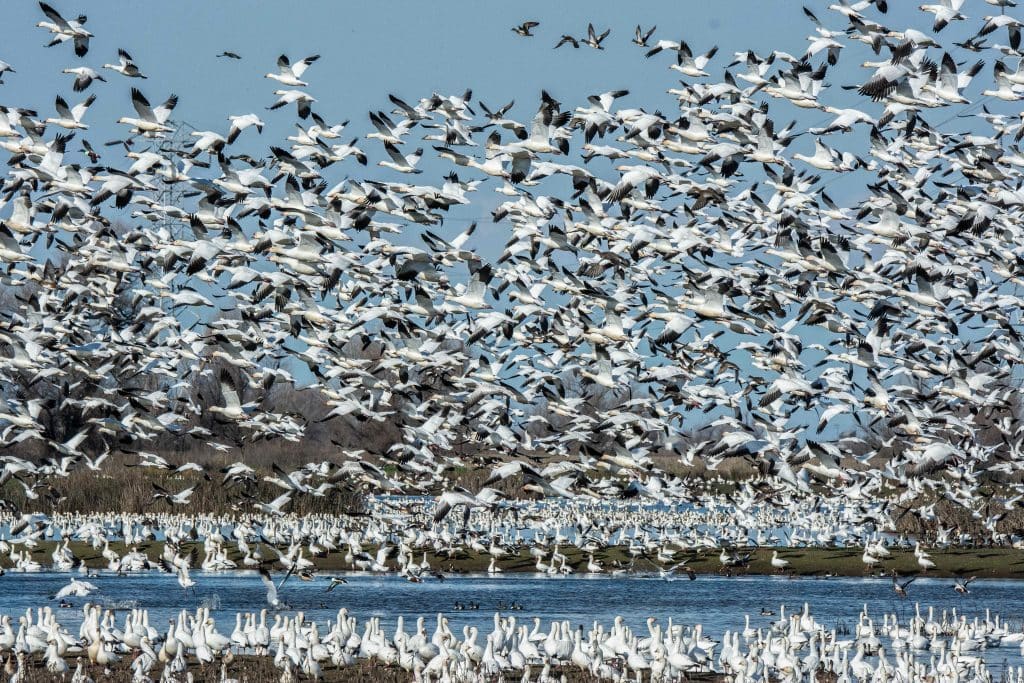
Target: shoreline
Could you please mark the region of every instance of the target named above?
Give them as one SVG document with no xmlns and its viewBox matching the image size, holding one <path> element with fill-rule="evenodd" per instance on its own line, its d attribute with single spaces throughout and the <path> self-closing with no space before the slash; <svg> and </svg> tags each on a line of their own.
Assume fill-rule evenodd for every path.
<svg viewBox="0 0 1024 683">
<path fill-rule="evenodd" d="M 388 665 L 374 659 L 358 661 L 351 665 L 335 668 L 328 663 L 322 666 L 319 680 L 328 683 L 401 683 L 414 680 L 415 674 L 396 665 Z M 258 657 L 254 655 L 234 655 L 223 670 L 228 677 L 248 683 L 277 683 L 282 680 L 283 669 L 275 667 L 272 657 Z M 82 659 L 84 672 L 94 681 L 131 680 L 131 657 L 126 655 L 116 664 L 109 667 L 88 664 L 87 660 Z M 194 683 L 220 683 L 222 679 L 222 657 L 201 668 L 190 656 L 187 671 Z M 602 680 L 569 663 L 550 666 L 549 674 L 552 680 L 564 680 L 570 683 L 589 683 Z M 36 657 L 26 662 L 23 683 L 49 683 L 60 678 L 46 669 L 45 659 Z M 728 679 L 723 674 L 713 673 L 691 673 L 686 679 L 695 683 L 716 683 Z M 76 658 L 69 656 L 64 658 L 70 670 L 63 678 L 69 680 L 77 665 Z M 528 667 L 533 674 L 540 674 L 543 668 L 543 664 L 533 664 Z M 300 672 L 293 670 L 292 680 L 311 680 Z M 151 677 L 164 667 L 159 662 L 151 671 Z"/>
<path fill-rule="evenodd" d="M 726 575 L 835 576 L 854 577 L 896 573 L 901 576 L 939 577 L 976 576 L 980 578 L 1024 579 L 1024 551 L 1009 547 L 929 549 L 928 553 L 935 567 L 926 572 L 921 569 L 912 550 L 890 549 L 892 556 L 869 570 L 861 558 L 863 550 L 859 547 L 842 548 L 782 547 L 772 548 L 738 549 L 739 554 L 751 554 L 746 566 L 724 567 L 719 558 L 721 550 L 676 551 L 670 561 L 659 562 L 653 554 L 632 556 L 627 546 L 614 546 L 594 552 L 594 559 L 604 567 L 596 576 L 618 575 L 624 577 L 653 574 L 658 575 L 672 566 L 685 561 L 675 572 L 677 578 L 687 578 L 686 567 L 698 576 L 711 574 Z M 428 551 L 426 555 L 431 570 L 422 572 L 424 580 L 433 580 L 438 573 L 449 579 L 464 574 L 486 574 L 491 558 L 490 554 L 465 551 L 449 556 L 440 556 Z M 516 554 L 500 558 L 496 563 L 503 573 L 547 573 L 538 571 L 536 559 L 524 545 Z M 108 560 L 88 543 L 73 540 L 69 545 L 74 554 L 90 569 L 109 570 Z M 306 557 L 314 562 L 317 571 L 363 573 L 346 564 L 344 550 L 338 550 L 322 557 Z M 561 546 L 557 551 L 566 557 L 564 564 L 574 574 L 586 574 L 590 554 L 573 546 Z M 31 559 L 46 569 L 52 568 L 52 553 L 58 542 L 46 541 L 31 549 Z M 155 541 L 134 546 L 155 562 L 162 553 L 164 542 Z M 197 547 L 200 558 L 203 553 L 203 543 L 182 543 L 181 552 L 185 555 Z M 773 551 L 790 564 L 783 570 L 773 568 L 771 560 Z M 228 550 L 229 559 L 238 563 L 238 570 L 247 569 L 232 545 Z M 110 549 L 121 557 L 127 552 L 123 542 L 110 543 Z M 0 558 L 0 568 L 17 571 L 8 556 Z M 266 561 L 277 556 L 266 545 L 259 544 Z M 393 574 L 398 566 L 393 553 L 386 563 Z M 423 551 L 413 551 L 413 562 L 418 565 L 423 561 Z M 546 552 L 542 565 L 551 566 L 551 547 Z M 369 546 L 363 549 L 373 556 L 377 548 Z M 18 553 L 28 550 L 19 546 Z"/>
</svg>

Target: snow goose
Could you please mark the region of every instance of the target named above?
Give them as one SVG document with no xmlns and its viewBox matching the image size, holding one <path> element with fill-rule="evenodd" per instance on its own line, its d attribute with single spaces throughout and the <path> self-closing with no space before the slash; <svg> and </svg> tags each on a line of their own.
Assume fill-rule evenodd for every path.
<svg viewBox="0 0 1024 683">
<path fill-rule="evenodd" d="M 960 94 L 960 90 L 966 87 L 983 66 L 983 61 L 976 62 L 965 74 L 958 73 L 956 63 L 949 54 L 945 52 L 939 66 L 935 79 L 923 85 L 922 89 L 932 94 L 943 101 L 961 104 L 969 103 L 969 100 Z"/>
<path fill-rule="evenodd" d="M 67 129 L 87 129 L 88 126 L 80 121 L 90 106 L 95 100 L 95 95 L 90 95 L 86 100 L 76 105 L 72 108 L 69 108 L 67 103 L 61 96 L 57 96 L 55 102 L 55 107 L 59 117 L 45 119 L 46 123 L 61 127 Z"/>
<path fill-rule="evenodd" d="M 417 174 L 422 173 L 422 169 L 417 169 L 416 166 L 423 154 L 423 149 L 419 148 L 409 155 L 402 155 L 396 146 L 389 142 L 384 143 L 385 150 L 393 161 L 382 160 L 377 163 L 380 166 L 391 169 L 401 173 L 412 174 Z"/>
<path fill-rule="evenodd" d="M 668 67 L 692 78 L 705 77 L 709 75 L 704 69 L 717 52 L 718 48 L 714 46 L 705 53 L 694 58 L 691 51 L 687 43 L 681 42 L 677 54 L 677 63 Z"/>
<path fill-rule="evenodd" d="M 0 261 L 11 264 L 34 260 L 32 256 L 23 252 L 19 243 L 6 225 L 0 223 Z"/>
<path fill-rule="evenodd" d="M 953 21 L 967 19 L 959 11 L 964 4 L 964 0 L 940 0 L 939 4 L 923 4 L 919 6 L 920 10 L 934 15 L 932 30 L 937 33 Z"/>
<path fill-rule="evenodd" d="M 174 129 L 166 125 L 169 118 L 178 101 L 177 95 L 172 94 L 158 107 L 152 107 L 147 99 L 137 88 L 133 88 L 131 93 L 133 106 L 138 114 L 138 118 L 128 117 L 122 117 L 118 119 L 118 123 L 132 125 L 133 129 L 149 136 L 155 136 L 165 132 L 170 132 Z"/>
<path fill-rule="evenodd" d="M 233 116 L 229 116 L 228 119 L 231 123 L 227 139 L 227 144 L 232 144 L 237 138 L 242 131 L 249 127 L 255 127 L 258 132 L 262 133 L 264 122 L 255 114 L 252 113 L 248 114 Z"/>
<path fill-rule="evenodd" d="M 308 118 L 311 112 L 311 103 L 318 101 L 313 97 L 304 91 L 292 89 L 288 90 L 280 89 L 273 92 L 278 96 L 278 100 L 266 109 L 271 110 L 276 110 L 289 104 L 295 103 L 297 108 L 297 113 L 300 118 L 304 119 Z"/>
<path fill-rule="evenodd" d="M 377 133 L 370 133 L 365 137 L 378 139 L 387 144 L 398 145 L 403 144 L 401 138 L 409 132 L 414 124 L 414 121 L 410 119 L 405 119 L 396 124 L 383 112 L 371 112 L 369 114 L 369 118 L 374 127 L 377 129 Z"/>
<path fill-rule="evenodd" d="M 124 49 L 118 49 L 119 60 L 118 64 L 103 64 L 102 67 L 115 71 L 129 78 L 139 78 L 146 79 L 147 77 L 141 73 L 131 56 Z"/>
<path fill-rule="evenodd" d="M 280 587 L 292 572 L 286 574 L 280 585 L 276 585 L 267 569 L 261 567 L 259 570 L 259 575 L 266 589 L 266 603 L 273 609 L 283 609 L 287 607 L 279 598 L 279 591 Z"/>
<path fill-rule="evenodd" d="M 775 569 L 780 572 L 785 571 L 789 567 L 790 563 L 789 561 L 778 557 L 778 551 L 774 549 L 770 562 L 771 566 Z"/>
<path fill-rule="evenodd" d="M 873 570 L 876 565 L 882 560 L 870 554 L 869 548 L 866 544 L 862 556 L 862 561 L 865 566 L 865 570 L 868 571 Z"/>
<path fill-rule="evenodd" d="M 278 73 L 266 73 L 265 78 L 273 79 L 284 85 L 292 87 L 305 87 L 309 84 L 299 79 L 308 68 L 312 64 L 320 58 L 320 55 L 315 54 L 305 58 L 292 64 L 286 55 L 283 54 L 277 59 Z"/>
<path fill-rule="evenodd" d="M 38 6 L 48 18 L 49 22 L 39 22 L 37 26 L 48 29 L 55 37 L 45 46 L 50 47 L 72 39 L 75 53 L 79 57 L 84 57 L 89 48 L 89 40 L 93 35 L 83 27 L 88 18 L 84 15 L 80 15 L 75 19 L 67 20 L 51 6 L 41 1 Z"/>
<path fill-rule="evenodd" d="M 982 92 L 982 96 L 989 97 L 994 97 L 1004 101 L 1016 101 L 1024 98 L 1024 87 L 1016 83 L 1012 82 L 1008 76 L 1008 69 L 1001 61 L 997 60 L 994 65 L 993 72 L 993 78 L 997 87 L 994 89 L 987 89 Z"/>
<path fill-rule="evenodd" d="M 90 68 L 82 66 L 83 67 L 66 68 L 62 70 L 62 73 L 76 76 L 73 86 L 74 92 L 81 92 L 88 88 L 94 80 L 106 82 L 106 80 L 101 74 Z"/>
<path fill-rule="evenodd" d="M 51 599 L 59 599 L 70 596 L 77 597 L 84 597 L 99 589 L 95 585 L 87 581 L 81 581 L 73 577 L 68 584 L 64 586 L 53 595 Z"/>
<path fill-rule="evenodd" d="M 917 556 L 917 563 L 922 568 L 922 572 L 926 573 L 930 569 L 932 569 L 936 567 L 935 561 L 934 563 L 927 554 L 921 554 Z"/>
</svg>

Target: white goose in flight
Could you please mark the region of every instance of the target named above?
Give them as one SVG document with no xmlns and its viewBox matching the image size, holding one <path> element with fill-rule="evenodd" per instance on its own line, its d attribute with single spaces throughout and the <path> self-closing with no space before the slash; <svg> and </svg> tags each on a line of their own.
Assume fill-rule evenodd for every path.
<svg viewBox="0 0 1024 683">
<path fill-rule="evenodd" d="M 70 130 L 78 129 L 83 130 L 88 129 L 88 125 L 82 123 L 82 119 L 85 113 L 95 100 L 95 95 L 90 95 L 87 99 L 71 108 L 69 108 L 67 103 L 62 97 L 56 96 L 55 107 L 59 116 L 45 119 L 46 123 Z"/>
<path fill-rule="evenodd" d="M 291 570 L 286 574 L 280 585 L 275 584 L 270 574 L 266 569 L 261 567 L 259 570 L 259 575 L 266 589 L 266 603 L 273 609 L 285 609 L 288 607 L 279 599 L 279 590 L 281 586 L 291 573 Z"/>
<path fill-rule="evenodd" d="M 231 123 L 226 140 L 228 144 L 233 144 L 242 131 L 250 127 L 255 127 L 258 133 L 263 133 L 264 122 L 255 114 L 251 113 L 242 115 L 229 116 L 228 119 Z"/>
<path fill-rule="evenodd" d="M 300 118 L 304 119 L 308 118 L 311 112 L 311 104 L 318 100 L 304 91 L 292 89 L 290 90 L 280 89 L 273 92 L 278 96 L 278 100 L 272 105 L 266 108 L 269 110 L 276 110 L 289 104 L 295 103 L 297 108 L 297 113 Z"/>
<path fill-rule="evenodd" d="M 51 6 L 44 2 L 40 2 L 39 6 L 50 21 L 41 21 L 36 26 L 48 29 L 55 37 L 45 46 L 49 47 L 60 44 L 69 40 L 73 41 L 75 54 L 79 57 L 84 57 L 89 48 L 89 40 L 93 35 L 83 27 L 88 18 L 84 15 L 80 15 L 75 19 L 67 20 Z"/>
<path fill-rule="evenodd" d="M 88 88 L 94 80 L 106 82 L 106 79 L 98 72 L 88 67 L 82 66 L 78 67 L 71 67 L 63 69 L 62 73 L 76 76 L 73 86 L 74 92 L 81 92 Z"/>
<path fill-rule="evenodd" d="M 138 68 L 131 56 L 124 49 L 118 49 L 119 60 L 118 64 L 113 64 L 107 63 L 102 65 L 103 67 L 117 72 L 128 78 L 138 78 L 145 79 L 147 78 Z"/>
<path fill-rule="evenodd" d="M 122 117 L 118 119 L 118 123 L 125 124 L 133 126 L 133 130 L 148 136 L 158 136 L 163 133 L 174 131 L 170 126 L 166 125 L 174 108 L 177 104 L 178 100 L 177 96 L 173 94 L 158 107 L 152 107 L 147 99 L 137 88 L 133 88 L 131 93 L 133 106 L 138 114 L 138 118 L 130 117 Z"/>
<path fill-rule="evenodd" d="M 265 78 L 273 79 L 287 86 L 294 87 L 304 87 L 309 84 L 299 79 L 308 68 L 312 64 L 321 57 L 317 54 L 309 56 L 293 64 L 286 55 L 283 54 L 277 59 L 278 73 L 266 73 Z"/>
<path fill-rule="evenodd" d="M 391 158 L 391 161 L 382 160 L 377 163 L 380 166 L 391 169 L 401 173 L 412 174 L 416 174 L 423 173 L 421 169 L 415 168 L 422 157 L 423 153 L 423 149 L 419 148 L 409 155 L 402 155 L 398 148 L 389 142 L 384 143 L 385 150 Z"/>
</svg>

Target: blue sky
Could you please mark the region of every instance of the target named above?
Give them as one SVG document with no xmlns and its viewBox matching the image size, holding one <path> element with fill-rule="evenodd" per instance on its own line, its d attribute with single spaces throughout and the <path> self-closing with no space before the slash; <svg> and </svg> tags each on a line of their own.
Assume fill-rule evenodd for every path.
<svg viewBox="0 0 1024 683">
<path fill-rule="evenodd" d="M 103 71 L 110 82 L 94 84 L 90 91 L 99 97 L 85 118 L 92 128 L 80 134 L 94 145 L 125 135 L 125 128 L 112 122 L 131 111 L 130 88 L 137 85 L 155 105 L 173 91 L 181 97 L 174 117 L 198 128 L 227 133 L 226 115 L 256 112 L 269 124 L 261 140 L 245 134 L 232 150 L 265 153 L 268 143 L 279 143 L 293 131 L 294 107 L 268 112 L 277 83 L 264 78 L 282 52 L 295 60 L 316 52 L 322 56 L 304 75 L 318 103 L 313 108 L 331 123 L 352 120 L 347 132 L 362 137 L 370 128 L 366 113 L 372 109 L 390 110 L 389 92 L 412 101 L 435 92 L 454 95 L 472 87 L 474 104 L 481 99 L 493 108 L 515 99 L 512 117 L 529 122 L 545 88 L 568 108 L 583 104 L 587 95 L 614 89 L 629 89 L 631 94 L 616 105 L 674 112 L 675 100 L 664 91 L 679 84 L 669 52 L 648 60 L 632 41 L 634 25 L 659 27 L 653 38 L 685 39 L 697 53 L 720 46 L 709 72 L 717 79 L 735 51 L 750 49 L 765 54 L 776 48 L 801 55 L 813 30 L 797 2 L 779 0 L 651 3 L 591 2 L 586 4 L 541 2 L 505 4 L 461 0 L 438 5 L 423 2 L 347 3 L 324 2 L 282 3 L 182 0 L 168 6 L 154 3 L 77 3 L 58 0 L 52 4 L 66 16 L 88 13 L 87 27 L 95 34 L 88 56 L 79 60 L 67 45 L 45 49 L 48 33 L 34 24 L 44 18 L 35 1 L 5 5 L 0 37 L 0 58 L 18 69 L 0 87 L 0 104 L 34 107 L 43 115 L 52 115 L 54 95 L 61 93 L 72 105 L 84 98 L 71 90 L 72 77 L 60 73 L 62 68 L 84 64 Z M 866 59 L 877 59 L 866 46 L 854 45 L 843 50 L 839 66 L 829 71 L 831 89 L 825 99 L 839 106 L 860 106 L 877 115 L 881 108 L 838 86 L 861 83 L 870 71 L 858 67 Z M 967 4 L 971 21 L 952 24 L 940 36 L 958 61 L 975 57 L 952 46 L 952 42 L 979 26 L 981 15 L 996 10 L 979 1 Z M 552 48 L 562 33 L 584 36 L 589 20 L 600 30 L 612 28 L 605 50 Z M 891 27 L 929 29 L 931 17 L 909 2 L 899 2 L 881 19 Z M 802 126 L 820 125 L 831 118 L 825 113 L 798 109 L 786 102 L 771 100 L 771 115 L 780 124 L 796 118 Z M 149 80 L 127 79 L 99 67 L 116 60 L 118 47 L 130 52 Z M 807 3 L 828 26 L 838 29 L 846 23 L 821 0 Z M 534 38 L 517 37 L 509 28 L 527 19 L 541 21 Z M 810 137 L 795 141 L 792 151 L 812 152 Z M 225 49 L 241 54 L 241 62 L 214 56 Z M 379 158 L 379 144 L 363 140 L 372 158 Z M 491 196 L 478 213 L 485 216 L 498 199 Z M 843 149 L 844 143 L 830 136 L 829 143 Z M 842 201 L 842 187 L 829 192 Z"/>
<path fill-rule="evenodd" d="M 127 127 L 114 123 L 119 116 L 131 114 L 130 89 L 138 86 L 154 105 L 174 92 L 181 98 L 173 116 L 201 130 L 228 131 L 227 115 L 255 112 L 268 124 L 260 138 L 247 130 L 230 150 L 266 156 L 270 144 L 283 144 L 298 120 L 293 106 L 267 112 L 279 83 L 265 78 L 282 52 L 295 61 L 313 53 L 322 56 L 303 76 L 317 102 L 313 108 L 330 123 L 351 120 L 344 137 L 362 137 L 372 129 L 367 116 L 370 109 L 390 111 L 389 92 L 413 102 L 434 92 L 456 95 L 472 88 L 474 108 L 481 99 L 493 109 L 515 99 L 512 117 L 528 122 L 535 112 L 544 88 L 570 108 L 584 103 L 588 95 L 614 89 L 631 90 L 618 105 L 674 111 L 674 99 L 664 91 L 679 84 L 667 52 L 648 60 L 632 41 L 634 25 L 658 25 L 657 38 L 687 39 L 700 52 L 719 44 L 715 65 L 729 63 L 733 51 L 748 47 L 766 51 L 784 41 L 794 51 L 802 49 L 807 27 L 799 6 L 785 2 L 666 3 L 638 9 L 623 3 L 590 3 L 584 12 L 569 3 L 522 3 L 515 5 L 462 1 L 437 5 L 419 2 L 367 3 L 303 2 L 299 11 L 290 3 L 181 1 L 171 11 L 152 3 L 75 3 L 58 0 L 50 4 L 67 17 L 88 14 L 87 28 L 94 34 L 88 55 L 78 59 L 67 44 L 44 49 L 50 34 L 34 25 L 44 17 L 36 2 L 19 2 L 8 8 L 0 35 L 0 58 L 16 68 L 0 88 L 0 104 L 35 108 L 41 116 L 52 115 L 54 95 L 61 93 L 72 106 L 92 92 L 98 96 L 85 118 L 90 126 L 70 148 L 77 152 L 83 137 L 99 150 L 104 141 L 125 137 Z M 455 235 L 471 220 L 489 220 L 489 212 L 506 198 L 492 191 L 493 181 L 475 196 L 475 206 L 451 212 L 441 233 Z M 348 162 L 325 172 L 332 184 L 349 172 L 372 178 L 392 178 L 396 175 L 372 165 L 384 155 L 379 142 L 364 139 L 360 142 L 372 159 L 368 170 Z M 562 33 L 585 36 L 588 21 L 612 31 L 602 51 L 553 47 Z M 102 72 L 109 83 L 96 83 L 85 93 L 72 92 L 72 76 L 61 74 L 61 69 L 84 64 Z M 116 60 L 119 47 L 128 51 L 149 79 L 127 79 L 100 66 Z M 494 240 L 481 229 L 469 244 L 487 257 L 496 257 L 505 241 L 504 231 Z M 449 163 L 426 156 L 415 182 L 434 182 L 448 170 Z M 518 37 L 510 28 L 528 19 L 542 22 L 533 38 Z M 116 164 L 121 150 L 107 150 L 102 164 Z M 242 55 L 242 61 L 215 57 L 226 49 Z M 771 34 L 760 30 L 767 22 L 775 27 Z"/>
<path fill-rule="evenodd" d="M 740 49 L 803 51 L 811 27 L 797 2 L 719 0 L 715 2 L 630 3 L 590 2 L 584 11 L 576 3 L 492 3 L 461 1 L 436 4 L 419 2 L 357 3 L 314 2 L 288 3 L 179 1 L 168 5 L 152 3 L 72 3 L 59 0 L 52 4 L 66 16 L 87 12 L 89 29 L 95 34 L 88 56 L 78 60 L 66 45 L 43 50 L 48 33 L 33 26 L 44 17 L 35 2 L 18 2 L 5 6 L 0 57 L 18 69 L 0 89 L 0 101 L 51 110 L 53 97 L 59 90 L 72 103 L 71 77 L 60 75 L 61 68 L 82 64 L 98 69 L 102 63 L 116 61 L 117 48 L 128 49 L 150 80 L 133 82 L 110 73 L 111 83 L 93 91 L 101 94 L 89 117 L 91 137 L 113 136 L 113 120 L 130 107 L 129 88 L 138 84 L 153 102 L 173 91 L 182 96 L 176 116 L 202 129 L 226 127 L 226 113 L 259 112 L 273 100 L 274 82 L 262 78 L 282 52 L 295 59 L 318 52 L 323 58 L 306 73 L 319 110 L 328 120 L 352 119 L 357 130 L 365 131 L 369 109 L 386 107 L 388 92 L 412 99 L 434 92 L 459 93 L 471 86 L 475 97 L 495 106 L 513 98 L 518 102 L 514 113 L 525 119 L 533 114 L 542 87 L 568 105 L 580 103 L 589 94 L 617 88 L 631 89 L 630 106 L 673 103 L 664 90 L 677 84 L 668 53 L 646 61 L 642 50 L 630 42 L 635 24 L 659 26 L 655 38 L 686 39 L 697 52 L 719 44 L 714 74 Z M 604 51 L 551 49 L 561 33 L 584 35 L 587 22 L 612 30 Z M 925 24 L 930 14 L 890 11 L 892 25 Z M 509 29 L 526 18 L 540 21 L 536 38 L 521 38 Z M 809 3 L 826 23 L 839 27 L 839 19 L 823 2 Z M 267 121 L 291 125 L 291 111 L 266 113 Z M 214 57 L 224 49 L 242 54 L 242 62 Z M 851 105 L 860 98 L 849 93 Z"/>
<path fill-rule="evenodd" d="M 766 48 L 781 42 L 801 41 L 806 25 L 796 3 L 778 1 L 645 4 L 641 10 L 630 3 L 588 2 L 585 13 L 572 3 L 490 3 L 458 1 L 439 4 L 416 2 L 361 3 L 303 2 L 300 10 L 290 3 L 180 1 L 168 6 L 151 3 L 71 3 L 58 0 L 54 6 L 68 16 L 84 10 L 89 16 L 88 28 L 96 34 L 90 54 L 80 61 L 64 46 L 41 50 L 47 32 L 32 27 L 43 17 L 35 2 L 19 2 L 5 8 L 0 56 L 20 71 L 11 77 L 4 94 L 48 105 L 54 91 L 52 76 L 69 63 L 81 61 L 97 68 L 103 61 L 115 61 L 117 47 L 127 49 L 150 77 L 150 85 L 190 94 L 181 104 L 183 116 L 202 124 L 204 117 L 221 118 L 224 100 L 249 109 L 265 106 L 274 83 L 260 79 L 282 51 L 293 57 L 319 52 L 324 57 L 308 78 L 324 112 L 364 118 L 368 108 L 384 104 L 389 91 L 416 97 L 425 90 L 454 92 L 470 86 L 484 98 L 534 98 L 543 86 L 570 102 L 598 90 L 621 86 L 661 93 L 666 86 L 655 81 L 638 48 L 630 43 L 634 24 L 657 25 L 664 37 L 686 37 L 697 50 L 715 43 Z M 613 30 L 603 54 L 590 50 L 550 49 L 562 33 L 583 34 L 588 20 Z M 523 39 L 508 29 L 527 18 L 542 22 L 534 39 Z M 224 48 L 240 53 L 245 60 L 238 62 L 213 57 Z M 773 27 L 770 36 L 762 30 L 766 21 Z M 127 83 L 119 82 L 127 98 Z"/>
</svg>

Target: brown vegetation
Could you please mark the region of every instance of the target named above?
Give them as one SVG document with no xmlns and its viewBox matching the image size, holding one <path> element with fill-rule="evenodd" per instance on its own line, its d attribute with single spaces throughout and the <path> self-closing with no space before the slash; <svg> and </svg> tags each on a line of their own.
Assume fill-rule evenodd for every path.
<svg viewBox="0 0 1024 683">
<path fill-rule="evenodd" d="M 54 477 L 49 480 L 50 490 L 35 500 L 27 499 L 23 485 L 17 480 L 10 481 L 0 488 L 0 497 L 22 510 L 30 512 L 115 512 L 132 513 L 182 512 L 215 514 L 252 511 L 252 504 L 243 495 L 267 502 L 285 492 L 282 488 L 262 480 L 262 476 L 271 474 L 270 463 L 277 462 L 282 468 L 297 467 L 307 463 L 307 455 L 293 448 L 290 453 L 285 449 L 271 449 L 257 457 L 243 459 L 256 470 L 260 480 L 250 486 L 225 484 L 219 470 L 237 458 L 222 454 L 201 458 L 200 462 L 208 469 L 209 481 L 195 471 L 179 474 L 154 468 L 130 466 L 137 459 L 133 456 L 117 454 L 110 457 L 100 473 L 85 469 L 74 470 L 67 478 Z M 309 495 L 296 495 L 285 511 L 297 514 L 326 513 L 338 514 L 362 511 L 363 497 L 357 490 L 335 489 L 320 497 Z M 154 483 L 172 492 L 194 485 L 196 489 L 186 510 L 171 507 L 163 501 L 153 502 Z M 171 457 L 171 465 L 181 464 L 187 459 Z"/>
<path fill-rule="evenodd" d="M 322 681 L 329 683 L 403 683 L 413 680 L 413 674 L 395 666 L 387 666 L 375 660 L 365 660 L 344 668 L 322 667 Z M 248 683 L 277 683 L 281 678 L 282 671 L 275 667 L 271 658 L 242 656 L 235 658 L 226 668 L 227 676 Z M 128 680 L 130 676 L 130 659 L 126 658 L 106 671 L 100 666 L 86 667 L 86 673 L 98 683 Z M 222 666 L 218 662 L 202 667 L 192 663 L 188 669 L 195 683 L 217 683 L 221 681 Z M 555 681 L 564 674 L 565 680 L 571 683 L 590 683 L 600 680 L 573 666 L 553 666 L 550 673 Z M 54 680 L 54 675 L 48 672 L 42 660 L 27 662 L 24 683 L 49 683 Z M 687 679 L 696 683 L 709 683 L 724 680 L 723 676 L 712 674 L 690 674 Z M 76 663 L 69 658 L 68 662 L 73 671 Z M 540 673 L 540 666 L 531 667 L 536 673 Z M 299 681 L 304 678 L 299 674 Z"/>
</svg>

